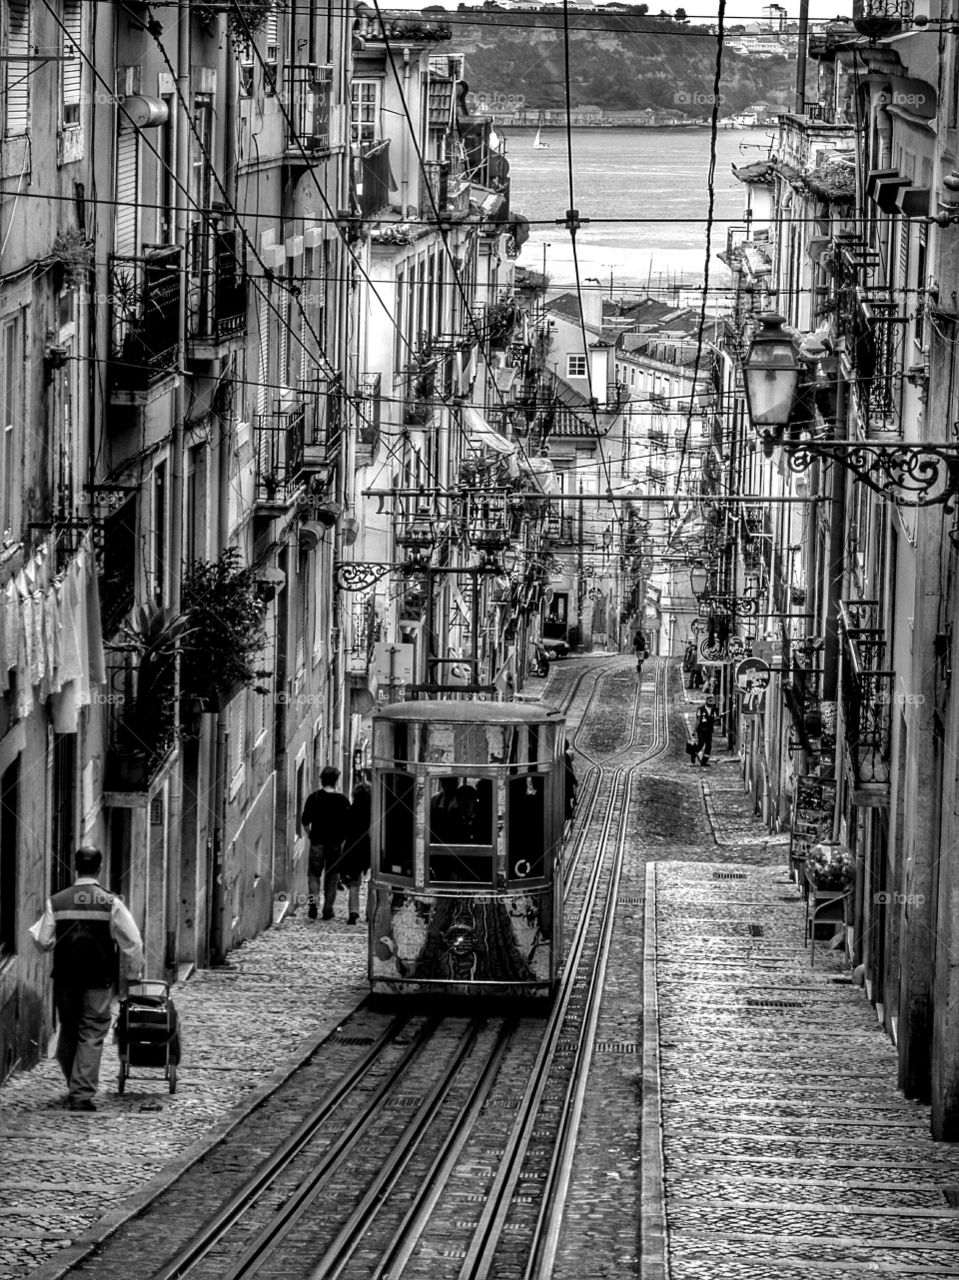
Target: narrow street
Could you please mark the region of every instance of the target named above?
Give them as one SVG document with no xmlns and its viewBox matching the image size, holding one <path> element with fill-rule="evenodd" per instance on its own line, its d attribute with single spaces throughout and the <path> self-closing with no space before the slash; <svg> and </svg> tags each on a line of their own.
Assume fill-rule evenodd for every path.
<svg viewBox="0 0 959 1280">
<path fill-rule="evenodd" d="M 881 1270 L 906 1275 L 959 1275 L 959 1153 L 928 1138 L 928 1109 L 904 1100 L 896 1087 L 896 1056 L 839 952 L 818 940 L 814 967 L 803 941 L 805 905 L 785 870 L 787 839 L 772 836 L 746 811 L 737 759 L 718 751 L 708 774 L 684 755 L 684 716 L 695 695 L 682 688 L 678 664 L 648 663 L 637 708 L 633 666 L 627 658 L 598 656 L 553 664 L 549 677 L 526 691 L 556 705 L 571 698 L 568 729 L 584 794 L 593 772 L 636 768 L 615 916 L 563 1214 L 543 1273 L 564 1277 L 760 1278 L 859 1277 Z M 300 913 L 237 950 L 226 967 L 196 974 L 178 992 L 186 1046 L 177 1094 L 169 1096 L 159 1074 L 143 1071 L 117 1096 L 115 1052 L 105 1055 L 100 1114 L 65 1118 L 55 1062 L 9 1080 L 0 1094 L 6 1162 L 0 1249 L 1 1280 L 49 1280 L 79 1270 L 98 1276 L 128 1275 L 145 1236 L 173 1243 L 198 1195 L 175 1179 L 193 1165 L 207 1212 L 222 1199 L 237 1158 L 213 1148 L 281 1088 L 297 1090 L 296 1067 L 312 1063 L 302 1086 L 322 1097 L 342 1071 L 335 1054 L 370 1037 L 332 1034 L 365 995 L 365 934 L 339 921 L 317 924 Z M 451 1247 L 423 1254 L 410 1273 L 457 1276 L 463 1256 Z M 462 1176 L 451 1181 L 450 1224 L 468 1212 L 477 1184 Z M 265 1117 L 251 1149 L 261 1159 L 285 1134 Z M 524 1274 L 520 1260 L 507 1251 L 494 1274 Z M 668 699 L 667 735 L 656 731 L 661 691 Z M 121 1225 L 155 1200 L 141 1228 Z M 360 1252 L 349 1274 L 366 1274 Z M 204 1157 L 220 1174 L 203 1177 Z"/>
</svg>

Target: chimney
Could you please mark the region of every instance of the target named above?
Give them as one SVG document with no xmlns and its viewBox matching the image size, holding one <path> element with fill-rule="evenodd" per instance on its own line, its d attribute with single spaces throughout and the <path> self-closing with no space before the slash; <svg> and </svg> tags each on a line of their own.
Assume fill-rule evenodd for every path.
<svg viewBox="0 0 959 1280">
<path fill-rule="evenodd" d="M 603 304 L 603 292 L 601 286 L 587 287 L 581 291 L 583 322 L 588 330 L 592 330 L 597 334 L 601 331 L 603 322 L 602 310 Z"/>
</svg>

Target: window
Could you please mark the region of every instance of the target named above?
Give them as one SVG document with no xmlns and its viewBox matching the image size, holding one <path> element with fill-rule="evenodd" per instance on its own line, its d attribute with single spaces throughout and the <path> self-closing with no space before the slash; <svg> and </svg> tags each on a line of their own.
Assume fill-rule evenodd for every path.
<svg viewBox="0 0 959 1280">
<path fill-rule="evenodd" d="M 234 797 L 244 778 L 247 690 L 242 690 L 230 703 L 228 755 L 228 767 L 230 798 Z"/>
<path fill-rule="evenodd" d="M 61 123 L 64 128 L 79 128 L 82 84 L 83 8 L 81 0 L 64 0 L 62 20 L 63 26 L 61 77 Z"/>
<path fill-rule="evenodd" d="M 155 468 L 153 478 L 153 495 L 152 570 L 153 574 L 152 593 L 157 604 L 162 606 L 165 596 L 167 516 L 167 462 L 160 462 Z"/>
<path fill-rule="evenodd" d="M 430 779 L 429 822 L 429 862 L 428 877 L 431 882 L 491 884 L 494 867 L 492 842 L 493 836 L 495 785 L 491 778 L 452 775 Z"/>
<path fill-rule="evenodd" d="M 139 246 L 138 204 L 139 196 L 139 131 L 121 114 L 117 129 L 115 195 L 116 200 L 115 225 L 115 250 L 118 255 L 131 257 L 137 254 Z"/>
<path fill-rule="evenodd" d="M 380 96 L 381 90 L 380 81 L 369 79 L 354 79 L 351 86 L 351 141 L 363 147 L 373 144 L 380 139 Z"/>
<path fill-rule="evenodd" d="M 252 97 L 254 89 L 254 68 L 255 60 L 251 42 L 244 42 L 239 45 L 237 53 L 239 66 L 239 91 L 241 96 Z"/>
<path fill-rule="evenodd" d="M 18 793 L 19 789 L 19 757 L 0 775 L 0 957 L 16 953 L 17 860 L 19 843 Z"/>
<path fill-rule="evenodd" d="M 175 133 L 176 129 L 176 97 L 171 94 L 162 96 L 168 112 L 166 121 L 158 127 L 156 145 L 159 154 L 158 163 L 159 230 L 158 241 L 164 244 L 173 244 L 175 237 L 175 189 L 174 176 L 176 169 Z"/>
<path fill-rule="evenodd" d="M 275 95 L 278 75 L 278 16 L 275 10 L 268 15 L 266 26 L 264 82 L 264 88 L 267 95 Z"/>
<path fill-rule="evenodd" d="M 26 312 L 22 311 L 0 325 L 0 434 L 0 538 L 0 542 L 8 532 L 16 536 L 20 520 L 20 454 L 24 433 L 24 333 Z"/>
<path fill-rule="evenodd" d="M 186 524 L 184 540 L 184 559 L 188 565 L 205 557 L 206 547 L 207 517 L 206 504 L 207 492 L 207 454 L 205 445 L 198 445 L 188 450 L 186 478 Z"/>
<path fill-rule="evenodd" d="M 567 378 L 581 378 L 586 377 L 587 371 L 586 356 L 582 354 L 569 354 L 567 357 Z"/>
<path fill-rule="evenodd" d="M 30 0 L 7 0 L 7 14 L 8 20 L 6 49 L 7 61 L 0 64 L 0 72 L 6 72 L 0 78 L 4 91 L 0 96 L 0 103 L 4 109 L 3 136 L 14 137 L 26 135 L 29 130 L 30 118 L 30 78 L 33 68 L 28 59 L 30 52 Z"/>
<path fill-rule="evenodd" d="M 397 772 L 381 774 L 382 819 L 374 836 L 375 845 L 374 854 L 382 874 L 412 880 L 415 830 L 415 809 L 416 779 L 411 775 Z"/>
<path fill-rule="evenodd" d="M 305 643 L 308 626 L 309 602 L 309 579 L 308 570 L 309 560 L 308 553 L 302 553 L 299 557 L 298 565 L 297 584 L 298 595 L 296 603 L 294 671 L 297 679 L 302 679 L 305 667 Z"/>
<path fill-rule="evenodd" d="M 528 775 L 511 778 L 508 783 L 508 875 L 511 880 L 541 879 L 545 876 L 546 830 L 546 775 Z"/>
</svg>

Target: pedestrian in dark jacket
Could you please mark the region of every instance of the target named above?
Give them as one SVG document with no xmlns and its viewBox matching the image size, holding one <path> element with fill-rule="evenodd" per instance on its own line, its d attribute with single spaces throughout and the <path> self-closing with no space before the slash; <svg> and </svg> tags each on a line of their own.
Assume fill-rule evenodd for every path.
<svg viewBox="0 0 959 1280">
<path fill-rule="evenodd" d="M 564 786 L 565 820 L 571 823 L 575 813 L 577 798 L 578 782 L 575 771 L 573 755 L 568 738 L 564 743 Z"/>
<path fill-rule="evenodd" d="M 712 744 L 713 733 L 718 717 L 714 696 L 709 694 L 702 705 L 696 710 L 695 725 L 697 744 L 696 754 L 690 759 L 693 764 L 698 757 L 702 766 L 708 767 Z"/>
<path fill-rule="evenodd" d="M 341 862 L 341 875 L 348 887 L 348 924 L 355 925 L 359 919 L 359 897 L 362 880 L 371 865 L 372 792 L 368 784 L 361 782 L 354 789 L 347 821 L 346 833 Z"/>
<path fill-rule="evenodd" d="M 309 888 L 308 917 L 315 920 L 321 892 L 323 899 L 322 919 L 329 920 L 334 918 L 334 907 L 340 872 L 340 857 L 347 830 L 347 822 L 350 805 L 346 797 L 335 789 L 341 772 L 333 766 L 325 766 L 320 775 L 320 789 L 310 794 L 306 800 L 301 819 L 301 823 L 310 840 L 308 872 Z"/>
<path fill-rule="evenodd" d="M 634 636 L 633 645 L 637 666 L 637 672 L 641 676 L 643 667 L 647 654 L 646 640 L 642 632 L 637 630 Z"/>
<path fill-rule="evenodd" d="M 49 898 L 42 917 L 29 929 L 35 943 L 43 951 L 53 950 L 54 997 L 60 1026 L 56 1057 L 68 1085 L 68 1106 L 74 1111 L 93 1111 L 104 1039 L 111 1025 L 111 1001 L 119 979 L 134 980 L 140 977 L 143 966 L 143 945 L 137 925 L 119 897 L 105 890 L 97 881 L 103 857 L 98 849 L 83 846 L 75 854 L 76 883 Z"/>
</svg>

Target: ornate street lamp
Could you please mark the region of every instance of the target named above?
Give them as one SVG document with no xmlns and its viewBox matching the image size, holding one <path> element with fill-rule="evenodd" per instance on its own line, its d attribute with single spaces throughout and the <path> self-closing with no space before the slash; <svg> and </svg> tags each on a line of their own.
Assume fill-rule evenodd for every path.
<svg viewBox="0 0 959 1280">
<path fill-rule="evenodd" d="M 783 448 L 790 471 L 804 474 L 819 457 L 839 463 L 876 492 L 900 506 L 949 505 L 959 492 L 959 445 L 952 443 L 825 439 L 814 436 L 799 439 L 799 432 L 810 432 L 814 422 L 793 419 L 801 396 L 804 370 L 813 368 L 816 357 L 810 349 L 804 355 L 793 336 L 783 330 L 784 318 L 773 313 L 760 316 L 761 328 L 755 336 L 742 365 L 747 410 L 768 457 L 776 446 Z M 790 425 L 797 434 L 786 434 Z"/>
<path fill-rule="evenodd" d="M 699 598 L 706 594 L 708 587 L 708 571 L 703 565 L 697 565 L 692 568 L 690 572 L 690 583 L 692 592 L 695 597 Z"/>
<path fill-rule="evenodd" d="M 783 328 L 785 318 L 773 312 L 760 316 L 761 329 L 754 336 L 743 365 L 743 376 L 747 410 L 754 427 L 758 430 L 763 428 L 783 429 L 787 426 L 795 406 L 802 368 L 797 347 L 792 337 Z"/>
</svg>

